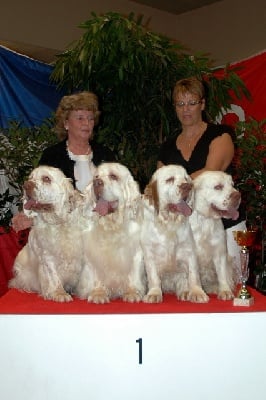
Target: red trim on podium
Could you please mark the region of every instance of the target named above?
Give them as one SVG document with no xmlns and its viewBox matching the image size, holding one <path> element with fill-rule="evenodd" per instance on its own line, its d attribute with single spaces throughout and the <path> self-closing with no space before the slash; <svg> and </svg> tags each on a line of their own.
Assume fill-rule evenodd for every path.
<svg viewBox="0 0 266 400">
<path fill-rule="evenodd" d="M 188 313 L 223 313 L 246 312 L 266 312 L 266 297 L 253 289 L 249 289 L 254 297 L 254 305 L 248 307 L 244 306 L 233 306 L 233 301 L 226 301 L 218 300 L 215 296 L 211 296 L 208 303 L 203 304 L 179 301 L 174 295 L 165 294 L 163 303 L 157 304 L 135 303 L 132 304 L 124 302 L 121 300 L 114 300 L 107 304 L 93 304 L 76 298 L 72 301 L 68 303 L 60 303 L 44 299 L 34 293 L 29 293 L 21 292 L 15 289 L 11 289 L 5 295 L 0 298 L 0 314 L 42 314 L 46 315 L 51 314 L 143 314 Z"/>
</svg>

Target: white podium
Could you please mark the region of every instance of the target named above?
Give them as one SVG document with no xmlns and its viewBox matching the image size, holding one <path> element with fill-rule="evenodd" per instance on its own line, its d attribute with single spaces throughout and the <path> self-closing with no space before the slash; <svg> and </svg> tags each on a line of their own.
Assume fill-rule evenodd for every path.
<svg viewBox="0 0 266 400">
<path fill-rule="evenodd" d="M 0 315 L 0 394 L 2 400 L 138 400 L 160 400 L 164 399 L 201 400 L 261 400 L 265 398 L 266 354 L 265 338 L 266 330 L 266 313 L 262 312 L 242 313 L 150 314 L 102 315 Z"/>
</svg>

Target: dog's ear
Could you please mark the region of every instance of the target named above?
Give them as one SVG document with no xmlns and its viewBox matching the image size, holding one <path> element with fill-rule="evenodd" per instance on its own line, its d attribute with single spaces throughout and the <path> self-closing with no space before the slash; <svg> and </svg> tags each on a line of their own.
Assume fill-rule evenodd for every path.
<svg viewBox="0 0 266 400">
<path fill-rule="evenodd" d="M 88 183 L 88 184 L 82 192 L 82 194 L 86 199 L 89 202 L 95 202 L 96 200 L 95 190 L 94 181 L 92 181 Z"/>
<path fill-rule="evenodd" d="M 71 193 L 72 193 L 74 189 L 72 183 L 71 179 L 69 178 L 64 177 L 62 180 L 62 186 L 65 188 L 66 192 L 70 194 Z"/>
<path fill-rule="evenodd" d="M 81 200 L 79 202 L 79 206 L 82 211 L 84 217 L 85 216 L 90 216 L 93 212 L 94 209 L 96 205 L 96 199 L 93 182 L 92 180 L 86 187 L 80 195 Z"/>
<path fill-rule="evenodd" d="M 125 201 L 126 206 L 130 205 L 136 200 L 140 198 L 140 192 L 138 184 L 131 175 L 126 180 L 123 188 Z"/>
<path fill-rule="evenodd" d="M 75 190 L 70 194 L 69 199 L 70 211 L 72 211 L 77 208 L 83 205 L 83 197 L 81 193 L 77 190 L 73 189 Z"/>
<path fill-rule="evenodd" d="M 136 217 L 140 215 L 141 193 L 139 187 L 139 185 L 131 175 L 125 182 L 125 183 L 122 187 L 124 198 L 124 207 L 126 208 L 126 212 L 125 215 L 130 219 L 136 219 Z"/>
<path fill-rule="evenodd" d="M 70 179 L 65 177 L 59 181 L 60 177 L 57 177 L 59 178 L 58 181 L 60 184 L 60 188 L 62 188 L 62 190 L 60 194 L 60 208 L 64 208 L 64 210 L 60 209 L 59 210 L 60 214 L 62 211 L 62 213 L 72 211 L 73 207 L 72 206 L 72 202 L 73 202 L 71 198 L 74 196 L 74 187 L 73 187 Z M 57 178 L 56 176 L 54 179 L 55 181 Z M 68 205 L 69 209 L 66 209 Z"/>
<path fill-rule="evenodd" d="M 150 205 L 153 205 L 157 214 L 159 211 L 159 197 L 158 193 L 157 180 L 154 180 L 150 182 L 149 183 L 145 188 L 144 193 L 144 198 L 148 199 Z"/>
</svg>

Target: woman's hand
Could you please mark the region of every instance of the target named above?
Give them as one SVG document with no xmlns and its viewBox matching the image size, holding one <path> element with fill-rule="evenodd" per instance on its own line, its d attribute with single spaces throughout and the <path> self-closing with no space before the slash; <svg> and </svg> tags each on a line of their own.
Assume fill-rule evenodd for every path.
<svg viewBox="0 0 266 400">
<path fill-rule="evenodd" d="M 26 216 L 23 212 L 19 212 L 13 217 L 11 223 L 12 223 L 12 227 L 16 232 L 30 228 L 33 224 L 33 223 L 32 219 Z"/>
</svg>

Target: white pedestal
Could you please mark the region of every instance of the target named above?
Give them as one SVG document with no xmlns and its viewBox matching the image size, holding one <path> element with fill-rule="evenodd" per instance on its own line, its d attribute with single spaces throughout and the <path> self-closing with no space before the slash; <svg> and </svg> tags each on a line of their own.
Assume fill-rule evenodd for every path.
<svg viewBox="0 0 266 400">
<path fill-rule="evenodd" d="M 237 298 L 238 297 L 234 298 L 233 303 L 234 306 L 243 306 L 248 307 L 254 304 L 254 299 L 255 298 L 251 297 L 247 299 Z"/>
<path fill-rule="evenodd" d="M 104 400 L 108 399 L 125 400 L 160 400 L 165 398 L 190 400 L 201 399 L 209 400 L 240 399 L 261 399 L 265 398 L 266 354 L 266 345 L 254 346 L 254 338 L 257 344 L 264 343 L 266 328 L 266 313 L 245 313 L 189 314 L 97 315 L 0 315 L 0 377 L 1 399 L 6 400 Z"/>
</svg>

